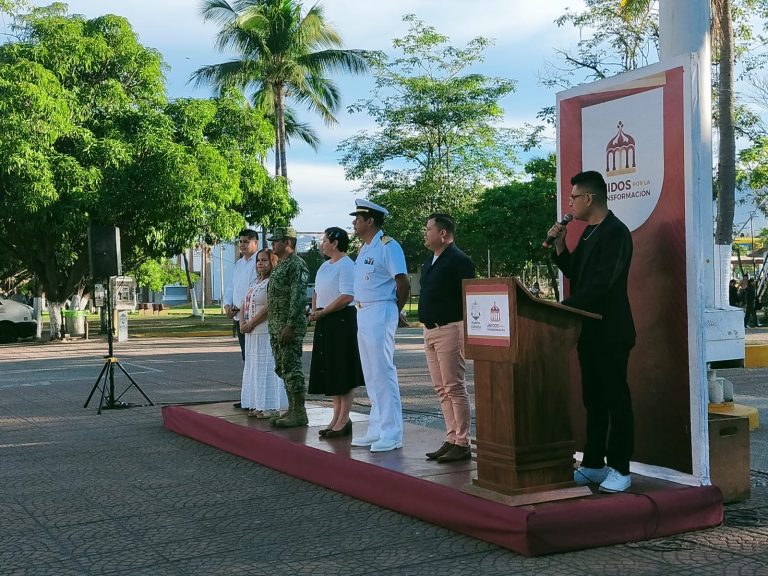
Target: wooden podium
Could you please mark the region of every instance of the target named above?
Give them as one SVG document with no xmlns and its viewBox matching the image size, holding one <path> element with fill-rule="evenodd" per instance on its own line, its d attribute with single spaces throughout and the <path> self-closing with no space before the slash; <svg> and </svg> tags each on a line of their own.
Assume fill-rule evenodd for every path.
<svg viewBox="0 0 768 576">
<path fill-rule="evenodd" d="M 569 410 L 569 352 L 577 344 L 582 318 L 600 318 L 600 316 L 534 297 L 515 278 L 464 279 L 465 356 L 474 360 L 476 415 L 477 478 L 464 490 L 482 497 L 517 505 L 590 495 L 589 487 L 577 487 L 573 481 L 574 445 Z"/>
</svg>

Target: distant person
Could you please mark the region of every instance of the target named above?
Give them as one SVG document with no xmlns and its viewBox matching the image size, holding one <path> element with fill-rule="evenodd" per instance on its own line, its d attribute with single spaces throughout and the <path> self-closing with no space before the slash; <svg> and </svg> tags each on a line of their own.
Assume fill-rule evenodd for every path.
<svg viewBox="0 0 768 576">
<path fill-rule="evenodd" d="M 574 218 L 587 223 L 573 252 L 566 245 L 567 228 L 558 222 L 549 231 L 549 236 L 555 238 L 554 262 L 570 281 L 570 296 L 563 301 L 565 305 L 602 315 L 602 320 L 583 319 L 577 349 L 581 372 L 582 397 L 586 412 L 586 443 L 581 465 L 574 473 L 574 480 L 578 485 L 599 484 L 599 491 L 612 493 L 625 491 L 631 484 L 629 467 L 634 445 L 634 424 L 630 392 L 627 380 L 627 365 L 636 334 L 627 292 L 628 278 L 633 252 L 632 236 L 627 227 L 607 207 L 607 185 L 601 174 L 593 170 L 576 174 L 571 180 L 570 207 Z"/>
<path fill-rule="evenodd" d="M 287 408 L 288 403 L 283 381 L 275 373 L 275 362 L 270 343 L 268 324 L 267 292 L 270 276 L 277 263 L 277 256 L 269 249 L 263 249 L 256 253 L 257 277 L 251 285 L 240 307 L 240 332 L 245 335 L 245 363 L 243 374 L 241 397 L 241 407 L 249 409 L 248 416 L 258 418 L 269 418 L 279 415 L 279 411 Z"/>
<path fill-rule="evenodd" d="M 745 310 L 744 323 L 745 328 L 748 327 L 757 327 L 757 317 L 756 312 L 757 296 L 756 283 L 754 278 L 750 278 L 747 283 L 747 286 L 744 292 L 744 306 Z"/>
<path fill-rule="evenodd" d="M 738 307 L 739 303 L 739 295 L 738 290 L 737 283 L 735 279 L 731 279 L 729 283 L 729 305 L 733 307 Z"/>
<path fill-rule="evenodd" d="M 741 280 L 739 284 L 738 293 L 740 304 L 743 308 L 745 305 L 745 298 L 746 290 L 748 286 L 749 278 L 749 273 L 744 273 Z"/>
<path fill-rule="evenodd" d="M 409 296 L 410 288 L 404 253 L 397 241 L 384 234 L 382 228 L 384 219 L 388 212 L 384 207 L 364 199 L 357 199 L 353 223 L 354 233 L 364 242 L 355 262 L 354 293 L 358 310 L 358 342 L 367 393 L 371 403 L 371 408 L 367 432 L 364 436 L 352 439 L 352 446 L 369 447 L 371 452 L 383 452 L 403 448 L 403 419 L 398 377 L 394 362 L 395 334 L 403 307 Z"/>
<path fill-rule="evenodd" d="M 538 297 L 539 297 L 541 290 L 540 291 L 540 286 L 538 281 L 535 281 L 531 287 L 530 291 L 533 296 Z"/>
<path fill-rule="evenodd" d="M 418 316 L 424 327 L 424 345 L 430 377 L 439 402 L 446 429 L 445 439 L 441 447 L 434 451 L 426 453 L 427 458 L 442 463 L 471 460 L 470 435 L 471 405 L 465 379 L 466 365 L 464 350 L 464 337 L 462 280 L 475 278 L 475 267 L 469 257 L 454 244 L 455 223 L 449 215 L 435 212 L 427 220 L 424 236 L 424 244 L 432 253 L 421 268 Z"/>
<path fill-rule="evenodd" d="M 323 394 L 333 398 L 333 413 L 330 423 L 319 431 L 320 437 L 331 438 L 352 435 L 352 422 L 349 416 L 355 388 L 365 384 L 361 365 L 357 339 L 357 311 L 354 305 L 354 263 L 346 254 L 349 244 L 348 234 L 342 228 L 333 227 L 326 229 L 320 243 L 321 251 L 328 259 L 322 264 L 317 272 L 312 300 L 312 311 L 308 320 L 316 323 L 314 333 L 308 392 L 312 394 Z"/>
<path fill-rule="evenodd" d="M 758 321 L 757 326 L 766 326 L 768 319 L 768 289 L 764 288 L 762 291 L 758 291 L 756 298 L 756 309 L 758 310 L 763 309 L 762 323 Z"/>
<path fill-rule="evenodd" d="M 307 318 L 305 314 L 306 294 L 309 272 L 303 259 L 295 253 L 297 239 L 295 230 L 291 228 L 276 228 L 268 240 L 272 243 L 272 250 L 279 260 L 272 274 L 268 287 L 268 325 L 271 346 L 275 359 L 277 375 L 283 379 L 288 399 L 289 408 L 288 413 L 280 417 L 274 417 L 269 420 L 275 426 L 285 428 L 307 426 L 308 420 L 305 405 L 305 383 L 302 362 L 302 344 L 307 328 Z"/>
<path fill-rule="evenodd" d="M 224 306 L 227 317 L 232 320 L 237 334 L 243 360 L 245 360 L 245 335 L 240 332 L 240 319 L 239 308 L 250 286 L 257 276 L 254 257 L 258 249 L 258 234 L 255 230 L 245 229 L 239 233 L 239 246 L 240 258 L 235 262 L 231 281 L 224 293 Z"/>
</svg>

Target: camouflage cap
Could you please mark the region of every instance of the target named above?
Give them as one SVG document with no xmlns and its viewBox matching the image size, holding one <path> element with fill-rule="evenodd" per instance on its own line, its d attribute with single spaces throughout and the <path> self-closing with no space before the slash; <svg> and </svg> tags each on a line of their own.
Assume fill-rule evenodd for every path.
<svg viewBox="0 0 768 576">
<path fill-rule="evenodd" d="M 269 241 L 280 241 L 289 238 L 297 239 L 296 229 L 290 227 L 277 227 L 273 229 L 271 235 L 266 239 Z"/>
</svg>

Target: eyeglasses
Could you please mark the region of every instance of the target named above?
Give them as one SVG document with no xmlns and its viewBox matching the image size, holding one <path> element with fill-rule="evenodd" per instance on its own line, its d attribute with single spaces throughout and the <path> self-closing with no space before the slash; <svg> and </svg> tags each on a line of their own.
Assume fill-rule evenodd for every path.
<svg viewBox="0 0 768 576">
<path fill-rule="evenodd" d="M 569 199 L 572 203 L 576 198 L 583 196 L 585 196 L 590 195 L 588 196 L 594 195 L 591 193 L 583 193 L 574 195 L 573 194 L 569 195 Z"/>
</svg>

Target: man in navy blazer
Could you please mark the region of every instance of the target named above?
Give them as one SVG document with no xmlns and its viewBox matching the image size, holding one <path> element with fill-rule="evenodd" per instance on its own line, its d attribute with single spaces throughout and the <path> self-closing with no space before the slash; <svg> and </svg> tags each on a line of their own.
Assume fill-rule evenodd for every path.
<svg viewBox="0 0 768 576">
<path fill-rule="evenodd" d="M 570 282 L 570 294 L 563 304 L 601 315 L 602 320 L 584 319 L 577 348 L 581 371 L 582 397 L 587 414 L 586 444 L 581 465 L 574 473 L 574 479 L 579 485 L 598 484 L 601 492 L 622 492 L 631 486 L 629 464 L 634 445 L 634 426 L 630 393 L 627 381 L 627 367 L 630 351 L 635 342 L 635 329 L 627 292 L 628 277 L 633 251 L 631 232 L 607 207 L 607 185 L 601 174 L 594 171 L 585 171 L 571 178 L 572 189 L 570 203 L 573 217 L 588 224 L 572 254 L 565 245 L 566 227 L 557 223 L 548 231 L 555 244 L 554 261 Z"/>
<path fill-rule="evenodd" d="M 440 448 L 426 454 L 427 458 L 442 463 L 462 461 L 472 459 L 469 440 L 470 420 L 470 400 L 465 381 L 465 370 L 462 283 L 463 278 L 475 278 L 475 267 L 469 257 L 454 244 L 455 223 L 448 214 L 436 213 L 429 216 L 425 229 L 425 245 L 433 253 L 423 265 L 420 278 L 419 319 L 424 325 L 424 344 L 430 376 L 440 404 L 446 427 L 446 439 Z"/>
</svg>

